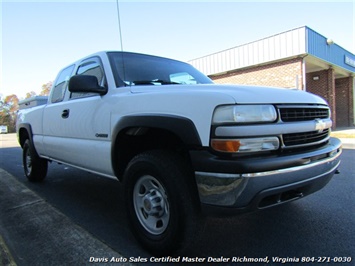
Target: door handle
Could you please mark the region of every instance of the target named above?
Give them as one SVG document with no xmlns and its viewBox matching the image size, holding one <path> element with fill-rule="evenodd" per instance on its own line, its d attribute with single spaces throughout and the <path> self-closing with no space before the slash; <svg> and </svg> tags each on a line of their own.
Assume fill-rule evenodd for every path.
<svg viewBox="0 0 355 266">
<path fill-rule="evenodd" d="M 65 109 L 64 111 L 63 109 L 62 115 L 61 115 L 63 119 L 65 119 L 69 117 L 70 110 L 69 109 Z"/>
</svg>

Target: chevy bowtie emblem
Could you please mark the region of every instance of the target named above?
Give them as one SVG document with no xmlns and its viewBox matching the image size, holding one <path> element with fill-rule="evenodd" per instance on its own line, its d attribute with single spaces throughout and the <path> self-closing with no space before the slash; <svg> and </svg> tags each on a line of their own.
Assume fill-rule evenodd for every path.
<svg viewBox="0 0 355 266">
<path fill-rule="evenodd" d="M 318 133 L 322 133 L 326 127 L 326 122 L 325 122 L 321 119 L 315 119 L 315 130 L 319 131 L 318 132 Z"/>
</svg>

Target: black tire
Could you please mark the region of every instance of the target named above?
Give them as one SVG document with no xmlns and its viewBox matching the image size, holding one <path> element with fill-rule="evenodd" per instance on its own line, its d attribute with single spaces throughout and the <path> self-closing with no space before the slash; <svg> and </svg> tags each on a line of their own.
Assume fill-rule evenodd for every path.
<svg viewBox="0 0 355 266">
<path fill-rule="evenodd" d="M 194 183 L 194 178 L 185 162 L 177 155 L 168 151 L 149 151 L 138 155 L 131 160 L 126 170 L 124 178 L 125 199 L 128 216 L 131 228 L 133 233 L 139 242 L 149 251 L 155 255 L 167 255 L 183 247 L 189 246 L 197 236 L 200 228 L 202 228 L 203 221 L 200 215 L 198 196 Z"/>
<path fill-rule="evenodd" d="M 48 165 L 48 161 L 39 157 L 34 148 L 30 142 L 31 141 L 27 139 L 24 144 L 23 147 L 23 166 L 25 174 L 29 181 L 34 182 L 39 182 L 43 181 L 47 174 Z"/>
</svg>

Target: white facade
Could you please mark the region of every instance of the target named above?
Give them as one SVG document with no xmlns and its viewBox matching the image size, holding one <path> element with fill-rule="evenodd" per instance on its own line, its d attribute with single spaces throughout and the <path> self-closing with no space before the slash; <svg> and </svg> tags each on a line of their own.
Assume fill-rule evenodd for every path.
<svg viewBox="0 0 355 266">
<path fill-rule="evenodd" d="M 243 45 L 206 56 L 189 61 L 189 63 L 205 74 L 208 75 L 218 74 L 232 70 L 253 66 L 287 58 L 298 56 L 306 53 L 306 27 L 299 28 L 282 33 L 266 38 Z"/>
</svg>

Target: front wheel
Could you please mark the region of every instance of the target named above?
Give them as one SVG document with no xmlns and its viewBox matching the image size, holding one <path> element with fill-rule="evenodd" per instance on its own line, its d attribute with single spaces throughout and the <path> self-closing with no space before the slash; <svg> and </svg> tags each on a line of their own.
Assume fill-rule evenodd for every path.
<svg viewBox="0 0 355 266">
<path fill-rule="evenodd" d="M 47 174 L 48 165 L 48 161 L 40 158 L 33 147 L 28 139 L 24 142 L 23 149 L 23 166 L 25 174 L 29 181 L 34 182 L 39 182 L 43 180 L 46 176 Z"/>
<path fill-rule="evenodd" d="M 141 154 L 132 159 L 127 168 L 124 179 L 125 193 L 125 197 L 128 215 L 133 234 L 144 247 L 151 252 L 158 255 L 162 255 L 178 249 L 183 245 L 189 245 L 197 235 L 198 229 L 202 226 L 199 212 L 197 191 L 193 189 L 194 185 L 191 178 L 193 178 L 185 162 L 177 155 L 171 152 L 165 151 L 150 151 Z"/>
</svg>

